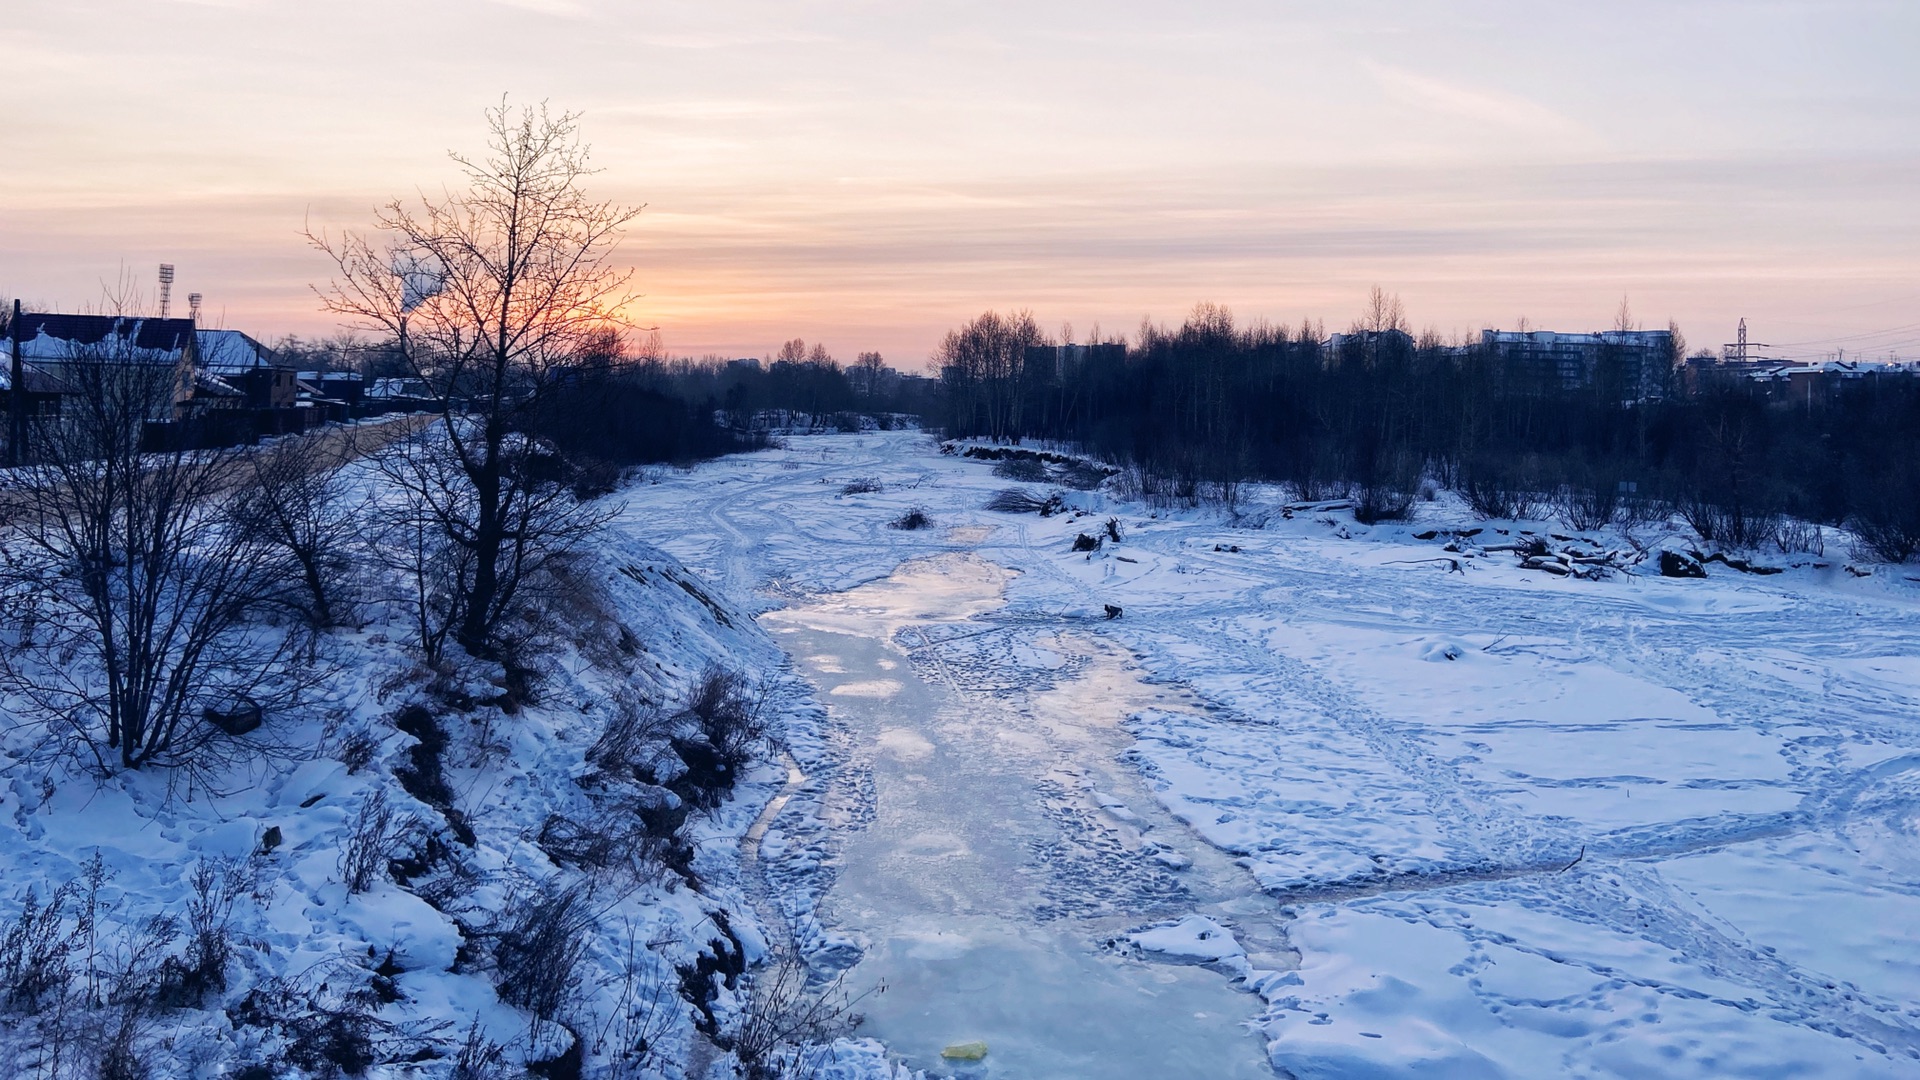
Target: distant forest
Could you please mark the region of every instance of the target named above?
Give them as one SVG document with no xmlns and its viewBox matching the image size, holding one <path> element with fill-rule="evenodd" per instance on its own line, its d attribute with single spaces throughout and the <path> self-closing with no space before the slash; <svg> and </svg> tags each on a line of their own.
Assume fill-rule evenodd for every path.
<svg viewBox="0 0 1920 1080">
<path fill-rule="evenodd" d="M 793 338 L 767 359 L 671 358 L 650 341 L 634 348 L 609 331 L 572 363 L 554 368 L 541 392 L 529 396 L 524 428 L 538 431 L 579 467 L 576 474 L 590 490 L 605 490 L 626 467 L 660 464 L 685 464 L 735 451 L 761 447 L 775 430 L 857 430 L 868 424 L 891 426 L 897 419 L 918 422 L 938 414 L 938 381 L 899 373 L 876 352 L 861 353 L 852 364 L 843 364 L 820 345 Z M 306 368 L 357 371 L 369 378 L 406 378 L 413 372 L 395 342 L 372 342 L 345 335 L 329 339 L 284 338 L 273 346 L 280 363 Z"/>
<path fill-rule="evenodd" d="M 1707 541 L 1732 547 L 1804 549 L 1820 540 L 1804 523 L 1846 524 L 1877 557 L 1899 562 L 1920 551 L 1920 376 L 1901 374 L 1832 382 L 1804 395 L 1704 364 L 1698 377 L 1681 379 L 1679 335 L 1646 393 L 1625 393 L 1605 353 L 1578 386 L 1550 377 L 1498 350 L 1408 335 L 1397 300 L 1376 293 L 1365 315 L 1331 345 L 1318 326 L 1237 325 L 1227 309 L 1203 304 L 1176 329 L 1143 325 L 1135 340 L 1061 349 L 1026 315 L 984 315 L 947 335 L 938 354 L 944 390 L 938 422 L 949 435 L 1070 444 L 1126 468 L 1129 482 L 1146 498 L 1235 505 L 1244 481 L 1283 483 L 1303 499 L 1352 498 L 1363 521 L 1404 517 L 1425 487 L 1455 489 L 1486 517 L 1533 517 L 1555 510 L 1578 529 L 1678 513 Z"/>
</svg>

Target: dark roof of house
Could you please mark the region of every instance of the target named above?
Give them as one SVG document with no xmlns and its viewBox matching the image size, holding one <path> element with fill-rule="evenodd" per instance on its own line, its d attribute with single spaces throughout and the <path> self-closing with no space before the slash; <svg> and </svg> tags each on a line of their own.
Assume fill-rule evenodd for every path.
<svg viewBox="0 0 1920 1080">
<path fill-rule="evenodd" d="M 112 340 L 112 348 L 135 350 L 160 358 L 177 359 L 193 344 L 195 327 L 193 320 L 27 312 L 22 314 L 20 332 L 22 355 L 44 360 L 65 359 Z"/>
</svg>

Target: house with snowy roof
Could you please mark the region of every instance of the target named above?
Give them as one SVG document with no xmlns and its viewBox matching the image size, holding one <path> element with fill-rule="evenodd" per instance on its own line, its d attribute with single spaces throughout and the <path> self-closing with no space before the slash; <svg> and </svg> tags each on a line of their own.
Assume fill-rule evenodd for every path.
<svg viewBox="0 0 1920 1080">
<path fill-rule="evenodd" d="M 153 421 L 171 420 L 188 411 L 197 388 L 197 347 L 193 320 L 23 312 L 12 338 L 22 370 L 28 410 L 44 414 L 58 412 L 57 399 L 76 392 L 81 365 L 124 365 L 172 371 L 173 389 L 170 403 L 156 404 Z M 207 387 L 208 399 L 223 396 L 217 388 Z M 8 392 L 12 392 L 10 363 Z"/>
<path fill-rule="evenodd" d="M 200 372 L 243 394 L 245 407 L 255 409 L 279 409 L 296 407 L 299 390 L 296 370 L 277 363 L 272 350 L 243 332 L 232 330 L 196 330 L 195 334 Z"/>
</svg>

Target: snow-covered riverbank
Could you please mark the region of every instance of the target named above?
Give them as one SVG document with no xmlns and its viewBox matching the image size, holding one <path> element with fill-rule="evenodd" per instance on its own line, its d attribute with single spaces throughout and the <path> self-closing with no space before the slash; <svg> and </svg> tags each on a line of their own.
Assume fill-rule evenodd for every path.
<svg viewBox="0 0 1920 1080">
<path fill-rule="evenodd" d="M 0 1074 L 14 1077 L 239 1076 L 510 1077 L 547 1058 L 546 1074 L 670 1078 L 727 1074 L 730 1062 L 709 1036 L 735 1027 L 748 999 L 739 971 L 769 953 L 755 878 L 741 874 L 741 839 L 785 776 L 768 762 L 685 815 L 647 823 L 636 811 L 685 808 L 666 787 L 609 772 L 592 748 L 623 716 L 655 729 L 634 751 L 659 754 L 665 772 L 674 715 L 711 666 L 755 672 L 768 716 L 798 748 L 817 744 L 819 713 L 766 634 L 666 553 L 616 531 L 573 560 L 542 601 L 538 624 L 518 641 L 534 685 L 517 685 L 503 666 L 450 651 L 437 667 L 421 663 L 404 615 L 369 600 L 366 625 L 320 634 L 305 657 L 321 688 L 298 712 L 271 715 L 247 752 L 192 773 L 151 770 L 98 778 L 71 761 L 35 753 L 35 730 L 0 710 Z M 822 1078 L 887 1074 L 876 1044 L 842 1043 Z M 380 478 L 353 465 L 352 482 L 372 489 Z"/>
<path fill-rule="evenodd" d="M 1832 563 L 1760 579 L 1717 567 L 1705 581 L 1622 574 L 1606 581 L 1569 581 L 1488 557 L 1453 574 L 1414 533 L 1429 524 L 1466 525 L 1445 502 L 1420 506 L 1429 521 L 1369 531 L 1338 514 L 1281 517 L 1255 493 L 1246 528 L 1197 511 L 1155 515 L 1098 493 L 1067 493 L 1088 517 L 999 514 L 980 509 L 1007 481 L 911 432 L 793 438 L 787 448 L 715 463 L 635 491 L 624 527 L 673 552 L 745 608 L 795 604 L 887 577 L 908 559 L 966 551 L 1011 571 L 1003 607 L 969 617 L 984 633 L 945 644 L 984 673 L 1030 681 L 1039 642 L 1068 630 L 1124 646 L 1141 676 L 1179 690 L 1195 707 L 1131 709 L 1128 758 L 1165 809 L 1237 859 L 1287 914 L 1222 916 L 1219 925 L 1255 941 L 1283 930 L 1298 964 L 1213 957 L 1258 992 L 1271 1063 L 1300 1077 L 1369 1075 L 1898 1076 L 1920 1069 L 1920 940 L 1910 930 L 1920 912 L 1920 618 L 1912 584 L 1890 571 L 1857 580 Z M 860 783 L 863 746 L 829 729 L 803 789 L 768 831 L 783 860 L 768 863 L 800 920 L 814 919 L 872 806 Z M 1070 542 L 1118 516 L 1125 540 L 1089 554 Z M 910 507 L 924 508 L 936 527 L 912 532 L 887 526 Z M 1197 840 L 1155 830 L 1172 866 Z M 845 945 L 831 921 L 817 925 L 818 945 Z M 847 493 L 851 481 L 871 478 L 880 490 Z"/>
</svg>

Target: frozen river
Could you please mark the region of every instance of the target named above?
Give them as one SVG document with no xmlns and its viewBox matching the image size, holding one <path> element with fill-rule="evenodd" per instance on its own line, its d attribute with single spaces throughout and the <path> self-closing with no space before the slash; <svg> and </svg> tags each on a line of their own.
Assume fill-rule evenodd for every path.
<svg viewBox="0 0 1920 1080">
<path fill-rule="evenodd" d="M 872 1033 L 913 1066 L 939 1069 L 942 1045 L 985 1039 L 988 1075 L 1400 1077 L 1912 1077 L 1920 1064 L 1920 590 L 1899 567 L 1848 571 L 1839 552 L 1757 578 L 1717 566 L 1701 581 L 1641 572 L 1582 582 L 1527 571 L 1511 555 L 1436 560 L 1447 529 L 1522 527 L 1474 521 L 1458 501 L 1419 505 L 1415 523 L 1366 528 L 1341 512 L 1284 513 L 1278 493 L 1251 487 L 1237 517 L 1068 490 L 1069 512 L 1046 519 L 982 509 L 1008 481 L 912 432 L 793 438 L 785 448 L 715 462 L 636 491 L 633 527 L 756 612 L 829 714 L 793 747 L 807 775 L 769 817 L 764 868 L 785 920 L 819 962 L 889 991 L 862 1003 Z M 1124 938 L 1145 925 L 1191 917 L 1220 928 L 1245 979 L 1141 957 Z M 1594 538 L 1597 547 L 1697 543 L 1676 523 Z M 1125 541 L 1076 551 L 1112 515 Z M 924 509 L 932 529 L 889 528 L 909 508 Z"/>
<path fill-rule="evenodd" d="M 865 946 L 846 983 L 856 995 L 883 983 L 887 990 L 862 1001 L 867 1033 L 881 1038 L 912 1066 L 942 1073 L 941 1047 L 978 1038 L 991 1048 L 987 1060 L 964 1075 L 1071 1078 L 1271 1078 L 1262 1044 L 1245 1026 L 1261 1003 L 1212 970 L 1135 957 L 1123 935 L 1149 922 L 1201 911 L 1224 923 L 1252 914 L 1254 927 L 1274 925 L 1272 908 L 1251 879 L 1164 812 L 1118 755 L 1129 745 L 1119 719 L 1141 707 L 1183 708 L 1178 694 L 1142 685 L 1114 649 L 1086 633 L 997 620 L 1006 572 L 976 558 L 952 555 L 911 562 L 885 580 L 765 616 L 849 736 L 856 775 L 866 784 L 871 818 L 844 837 L 837 881 L 824 899 L 823 920 Z"/>
</svg>

